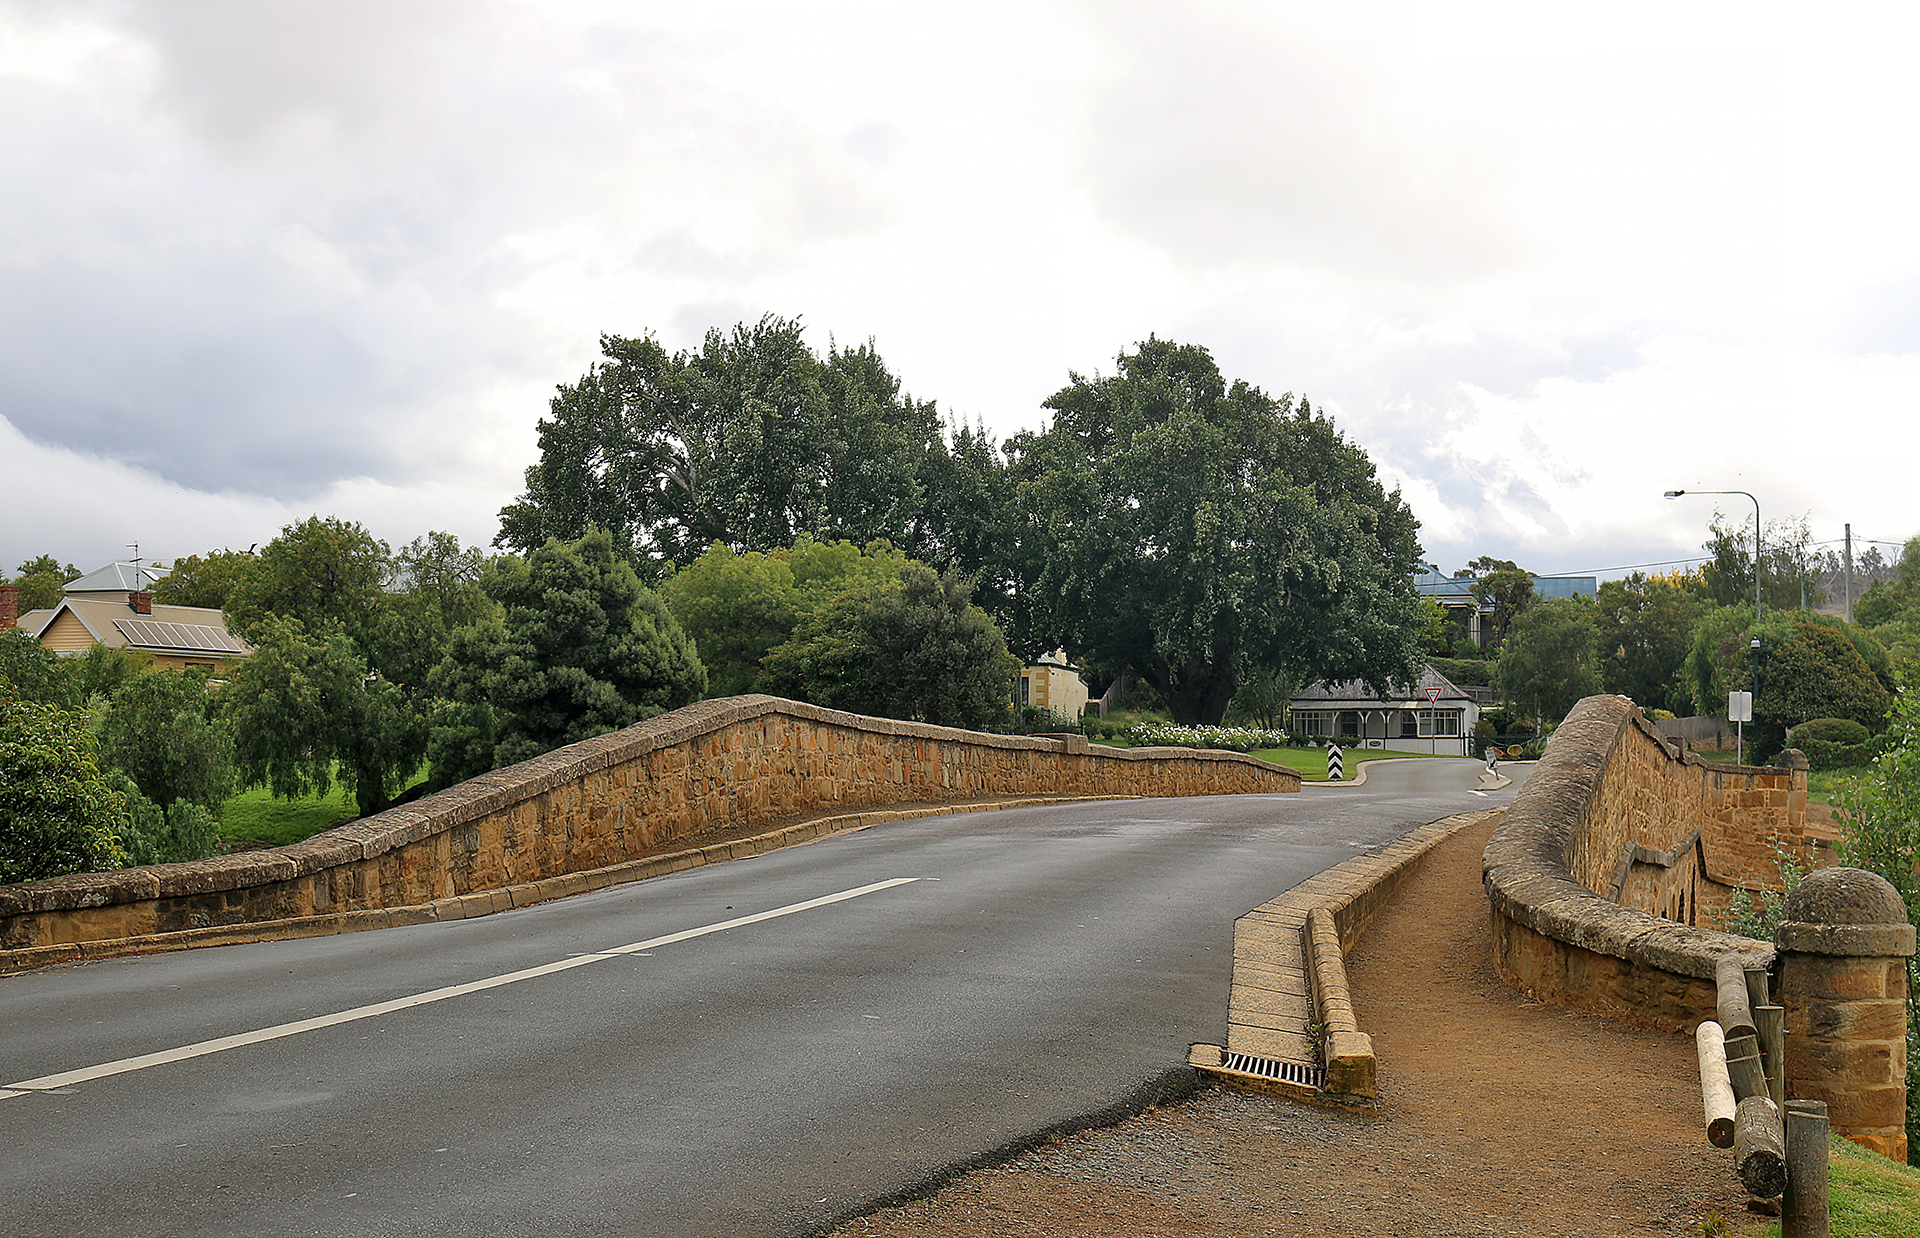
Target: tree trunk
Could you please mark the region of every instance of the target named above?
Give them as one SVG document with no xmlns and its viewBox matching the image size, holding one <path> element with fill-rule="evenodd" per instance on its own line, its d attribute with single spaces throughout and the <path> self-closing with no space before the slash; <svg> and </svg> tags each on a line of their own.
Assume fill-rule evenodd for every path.
<svg viewBox="0 0 1920 1238">
<path fill-rule="evenodd" d="M 1166 703 L 1173 722 L 1184 725 L 1220 725 L 1237 688 L 1237 677 L 1232 668 L 1195 660 L 1178 669 L 1169 668 L 1164 664 L 1140 667 L 1142 677 L 1155 686 Z"/>
</svg>

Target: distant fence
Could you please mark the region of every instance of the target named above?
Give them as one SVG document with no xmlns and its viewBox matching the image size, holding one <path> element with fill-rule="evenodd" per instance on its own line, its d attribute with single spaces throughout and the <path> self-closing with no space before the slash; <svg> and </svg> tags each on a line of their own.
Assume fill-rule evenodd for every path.
<svg viewBox="0 0 1920 1238">
<path fill-rule="evenodd" d="M 1711 747 L 1721 749 L 1732 743 L 1734 737 L 1726 720 L 1708 716 L 1694 716 L 1685 718 L 1658 720 L 1654 724 L 1661 733 L 1668 738 L 1685 740 L 1690 745 Z"/>
</svg>

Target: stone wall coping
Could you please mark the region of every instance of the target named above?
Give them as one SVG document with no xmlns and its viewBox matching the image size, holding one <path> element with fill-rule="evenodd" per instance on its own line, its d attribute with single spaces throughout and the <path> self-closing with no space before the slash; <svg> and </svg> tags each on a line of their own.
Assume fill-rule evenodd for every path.
<svg viewBox="0 0 1920 1238">
<path fill-rule="evenodd" d="M 1841 925 L 1783 921 L 1776 927 L 1775 944 L 1777 949 L 1786 952 L 1867 958 L 1910 958 L 1916 953 L 1916 930 L 1912 924 Z"/>
<path fill-rule="evenodd" d="M 848 731 L 1019 751 L 1068 752 L 1093 759 L 1138 762 L 1192 759 L 1243 764 L 1294 774 L 1291 770 L 1241 753 L 1174 747 L 1119 749 L 1089 744 L 1079 735 L 1040 737 L 1000 735 L 855 714 L 761 693 L 699 702 L 612 733 L 580 741 L 284 847 L 241 852 L 195 861 L 74 875 L 0 886 L 0 917 L 202 895 L 295 879 L 332 867 L 374 857 L 506 809 L 593 773 L 763 717 L 784 716 Z"/>
<path fill-rule="evenodd" d="M 1579 702 L 1555 732 L 1548 747 L 1502 819 L 1483 856 L 1483 880 L 1494 911 L 1546 937 L 1667 972 L 1712 981 L 1719 956 L 1739 953 L 1763 962 L 1772 955 L 1771 944 L 1727 933 L 1680 924 L 1611 902 L 1573 879 L 1570 865 L 1575 827 L 1591 809 L 1610 755 L 1625 732 L 1632 727 L 1659 743 L 1670 759 L 1719 772 L 1753 775 L 1790 775 L 1790 768 L 1726 766 L 1705 762 L 1667 738 L 1624 696 L 1595 696 Z"/>
</svg>

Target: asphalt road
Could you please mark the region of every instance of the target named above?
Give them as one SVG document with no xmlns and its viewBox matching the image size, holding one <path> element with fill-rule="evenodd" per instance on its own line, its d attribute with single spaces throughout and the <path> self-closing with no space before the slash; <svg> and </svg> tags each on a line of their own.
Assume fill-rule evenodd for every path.
<svg viewBox="0 0 1920 1238">
<path fill-rule="evenodd" d="M 1223 1035 L 1235 917 L 1319 870 L 1433 819 L 1511 798 L 1474 795 L 1475 760 L 1373 764 L 1366 786 L 1280 795 L 1110 802 L 920 819 L 478 920 L 53 968 L 0 981 L 0 1235 L 804 1235 L 1043 1133 L 1128 1105 L 1182 1075 L 1188 1045 Z"/>
</svg>

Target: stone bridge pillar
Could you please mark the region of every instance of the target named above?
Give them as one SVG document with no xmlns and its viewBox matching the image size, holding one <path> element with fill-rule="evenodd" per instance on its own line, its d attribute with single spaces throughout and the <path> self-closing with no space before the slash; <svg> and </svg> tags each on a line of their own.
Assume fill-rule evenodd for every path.
<svg viewBox="0 0 1920 1238">
<path fill-rule="evenodd" d="M 1812 873 L 1787 894 L 1774 940 L 1779 960 L 1779 1003 L 1785 1007 L 1787 1089 L 1790 1098 L 1825 1101 L 1833 1131 L 1903 1164 L 1907 1160 L 1906 1089 L 1907 960 L 1915 953 L 1916 935 L 1898 891 L 1882 877 L 1864 870 L 1837 866 Z"/>
</svg>

